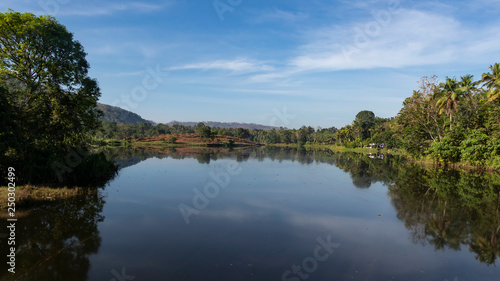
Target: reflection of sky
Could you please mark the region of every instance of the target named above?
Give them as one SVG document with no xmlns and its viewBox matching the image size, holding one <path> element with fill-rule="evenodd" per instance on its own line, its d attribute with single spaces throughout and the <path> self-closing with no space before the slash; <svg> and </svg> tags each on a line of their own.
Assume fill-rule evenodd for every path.
<svg viewBox="0 0 500 281">
<path fill-rule="evenodd" d="M 230 177 L 230 184 L 220 192 L 198 216 L 191 216 L 191 224 L 186 225 L 178 209 L 180 202 L 192 206 L 193 188 L 203 189 L 204 185 L 211 181 L 209 172 L 217 172 L 233 161 L 226 159 L 200 165 L 196 159 L 159 159 L 153 158 L 123 170 L 117 178 L 106 188 L 107 196 L 103 214 L 106 218 L 99 226 L 102 242 L 98 255 L 91 256 L 90 280 L 108 280 L 112 278 L 111 270 L 126 267 L 127 274 L 136 276 L 137 280 L 281 280 L 281 275 L 294 264 L 301 264 L 305 257 L 312 256 L 318 236 L 324 239 L 330 234 L 332 242 L 342 244 L 328 260 L 319 263 L 319 269 L 311 275 L 310 280 L 452 280 L 456 276 L 461 280 L 492 280 L 499 271 L 479 263 L 467 249 L 460 252 L 449 250 L 436 252 L 433 247 L 413 244 L 408 231 L 398 219 L 387 194 L 387 188 L 378 182 L 367 189 L 355 188 L 349 175 L 332 165 L 320 164 L 302 165 L 298 162 L 265 160 L 260 162 L 254 159 L 239 163 L 242 173 Z"/>
</svg>

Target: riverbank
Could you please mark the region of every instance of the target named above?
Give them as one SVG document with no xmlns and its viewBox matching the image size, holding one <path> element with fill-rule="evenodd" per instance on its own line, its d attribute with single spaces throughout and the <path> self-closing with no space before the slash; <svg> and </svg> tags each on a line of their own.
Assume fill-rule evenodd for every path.
<svg viewBox="0 0 500 281">
<path fill-rule="evenodd" d="M 396 149 L 391 149 L 383 148 L 385 149 L 367 148 L 347 148 L 347 147 L 328 144 L 306 144 L 302 145 L 294 144 L 266 144 L 266 146 L 282 147 L 286 147 L 295 148 L 302 147 L 308 149 L 324 149 L 331 150 L 335 152 L 345 152 L 368 153 L 387 153 L 396 155 L 402 153 Z"/>
<path fill-rule="evenodd" d="M 60 188 L 44 186 L 39 186 L 28 185 L 17 187 L 15 191 L 15 199 L 16 209 L 25 209 L 45 202 L 76 197 L 83 195 L 96 193 L 98 189 L 90 189 L 77 187 L 71 188 L 64 187 Z M 0 210 L 4 210 L 8 208 L 8 194 L 9 192 L 7 187 L 0 187 Z"/>
<path fill-rule="evenodd" d="M 261 144 L 244 139 L 235 137 L 216 135 L 209 139 L 205 139 L 196 134 L 174 134 L 172 135 L 161 135 L 150 137 L 146 137 L 127 140 L 118 140 L 112 139 L 104 140 L 100 140 L 95 143 L 95 146 L 120 147 L 120 146 L 125 147 L 255 147 L 263 145 Z"/>
<path fill-rule="evenodd" d="M 500 172 L 500 169 L 495 169 L 494 167 L 484 166 L 475 166 L 463 161 L 454 163 L 435 162 L 428 156 L 421 159 L 416 159 L 414 158 L 403 150 L 399 149 L 390 149 L 386 148 L 382 149 L 370 148 L 365 147 L 363 148 L 358 147 L 354 148 L 349 148 L 342 146 L 333 145 L 327 144 L 305 144 L 301 146 L 296 144 L 267 144 L 268 146 L 283 147 L 288 147 L 293 148 L 302 147 L 306 149 L 327 149 L 336 152 L 345 153 L 343 152 L 365 153 L 365 154 L 372 153 L 378 153 L 401 156 L 406 158 L 410 161 L 419 164 L 423 166 L 442 167 L 450 168 L 454 169 L 471 170 L 475 170 L 493 172 Z"/>
</svg>

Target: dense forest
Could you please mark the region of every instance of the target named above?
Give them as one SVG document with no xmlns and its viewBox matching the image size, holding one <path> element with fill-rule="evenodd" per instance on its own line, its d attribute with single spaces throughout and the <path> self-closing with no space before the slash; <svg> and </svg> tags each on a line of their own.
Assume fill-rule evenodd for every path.
<svg viewBox="0 0 500 281">
<path fill-rule="evenodd" d="M 293 129 L 282 128 L 269 130 L 255 129 L 209 127 L 202 123 L 192 126 L 159 124 L 155 125 L 144 122 L 140 124 L 118 124 L 104 121 L 102 128 L 96 135 L 96 139 L 118 139 L 122 140 L 167 134 L 176 134 L 197 133 L 206 137 L 220 135 L 237 137 L 265 144 L 293 144 L 302 145 L 313 144 L 336 145 L 352 148 L 365 147 L 372 143 L 381 144 L 389 148 L 395 148 L 415 159 L 424 159 L 440 163 L 467 163 L 471 165 L 492 167 L 496 169 L 500 169 L 500 110 L 498 97 L 500 89 L 500 64 L 490 65 L 490 71 L 483 74 L 480 80 L 474 80 L 473 75 L 464 75 L 460 79 L 447 77 L 444 82 L 439 82 L 436 76 L 422 78 L 419 82 L 419 89 L 414 91 L 412 95 L 404 100 L 403 106 L 395 118 L 380 118 L 370 111 L 365 110 L 358 113 L 352 123 L 341 128 L 314 128 L 310 126 Z"/>
</svg>

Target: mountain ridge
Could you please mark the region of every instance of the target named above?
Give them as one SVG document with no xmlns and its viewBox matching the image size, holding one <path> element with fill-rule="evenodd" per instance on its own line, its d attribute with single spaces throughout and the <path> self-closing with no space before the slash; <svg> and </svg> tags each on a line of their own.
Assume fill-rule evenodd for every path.
<svg viewBox="0 0 500 281">
<path fill-rule="evenodd" d="M 115 106 L 108 105 L 100 103 L 97 103 L 97 108 L 105 114 L 98 120 L 117 123 L 129 124 L 133 124 L 137 125 L 143 123 L 149 123 L 153 125 L 159 124 L 153 121 L 144 119 L 140 115 L 128 110 L 123 109 L 119 107 Z M 207 121 L 202 121 L 206 126 L 224 128 L 231 128 L 256 129 L 269 130 L 276 129 L 280 127 L 264 125 L 253 123 L 225 122 Z M 195 126 L 200 122 L 189 121 L 187 122 L 174 120 L 167 123 L 162 123 L 169 126 L 178 125 L 191 126 Z"/>
</svg>

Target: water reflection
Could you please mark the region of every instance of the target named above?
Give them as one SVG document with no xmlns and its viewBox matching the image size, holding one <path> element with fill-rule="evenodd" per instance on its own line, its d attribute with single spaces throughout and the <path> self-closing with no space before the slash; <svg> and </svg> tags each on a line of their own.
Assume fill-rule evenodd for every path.
<svg viewBox="0 0 500 281">
<path fill-rule="evenodd" d="M 87 280 L 87 274 L 90 268 L 89 255 L 97 253 L 100 246 L 101 240 L 97 226 L 105 219 L 101 214 L 104 204 L 102 196 L 97 193 L 94 193 L 77 198 L 47 203 L 32 210 L 27 213 L 18 211 L 19 215 L 24 213 L 24 217 L 18 219 L 16 226 L 16 275 L 7 272 L 6 256 L 2 254 L 7 252 L 9 247 L 5 241 L 1 241 L 0 248 L 2 255 L 1 280 L 58 280 L 62 281 L 73 280 Z M 1 219 L 0 226 L 3 231 L 7 225 L 6 219 Z"/>
<path fill-rule="evenodd" d="M 203 165 L 219 159 L 232 158 L 239 162 L 254 158 L 259 160 L 270 159 L 274 161 L 296 161 L 302 164 L 325 163 L 334 165 L 350 175 L 354 186 L 361 188 L 369 188 L 373 183 L 381 182 L 389 187 L 389 195 L 398 217 L 410 231 L 413 243 L 429 244 L 434 246 L 436 250 L 460 250 L 463 246 L 475 253 L 477 260 L 486 264 L 494 264 L 500 254 L 500 246 L 498 242 L 500 235 L 500 174 L 426 167 L 405 161 L 403 158 L 381 154 L 337 153 L 327 150 L 307 150 L 303 148 L 287 148 L 267 147 L 258 149 L 231 150 L 217 149 L 196 149 L 140 150 L 133 150 L 137 153 L 141 153 L 143 157 L 171 157 L 176 159 L 194 157 Z"/>
<path fill-rule="evenodd" d="M 388 189 L 394 206 L 398 212 L 398 216 L 410 231 L 414 242 L 433 245 L 436 250 L 460 250 L 463 246 L 475 253 L 476 259 L 485 264 L 494 264 L 500 255 L 500 246 L 498 242 L 500 235 L 500 175 L 496 174 L 437 169 L 424 169 L 415 165 L 405 165 L 404 169 L 399 169 L 400 175 Z"/>
<path fill-rule="evenodd" d="M 437 258 L 426 252 L 415 255 L 414 260 L 403 255 L 400 250 L 428 247 L 447 254 L 472 252 L 476 259 L 466 255 L 468 268 L 476 268 L 470 274 L 480 280 L 493 280 L 476 265 L 495 265 L 500 254 L 499 238 L 500 232 L 500 174 L 423 167 L 392 155 L 370 155 L 290 148 L 263 147 L 258 149 L 188 148 L 146 149 L 107 149 L 104 154 L 120 163 L 122 172 L 112 184 L 106 209 L 107 224 L 103 224 L 103 197 L 96 194 L 81 199 L 55 202 L 39 207 L 18 222 L 18 264 L 16 277 L 23 276 L 18 280 L 79 280 L 111 278 L 110 270 L 127 266 L 127 272 L 143 280 L 278 280 L 286 270 L 312 253 L 317 238 L 332 235 L 332 240 L 343 244 L 314 274 L 314 280 L 361 280 L 390 279 L 398 274 L 406 280 L 423 280 L 420 272 L 404 260 L 432 264 Z M 203 187 L 207 183 L 200 174 L 208 175 L 218 163 L 240 162 L 245 172 L 231 179 L 231 185 L 212 201 L 195 222 L 186 226 L 177 208 L 178 204 L 192 200 L 192 187 Z M 380 218 L 372 211 L 384 208 L 387 212 Z M 0 252 L 7 252 L 7 245 L 2 242 Z M 451 281 L 457 273 L 453 272 L 445 277 Z M 339 183 L 347 173 L 348 184 Z M 391 222 L 388 209 L 396 214 Z M 431 280 L 445 280 L 440 276 L 434 275 Z M 2 273 L 6 278 L 6 268 L 3 263 Z M 145 165 L 132 166 L 149 159 Z M 446 269 L 460 271 L 460 266 Z M 105 249 L 98 253 L 101 243 Z M 91 254 L 95 262 L 88 262 Z M 5 229 L 5 219 L 0 227 Z"/>
</svg>

